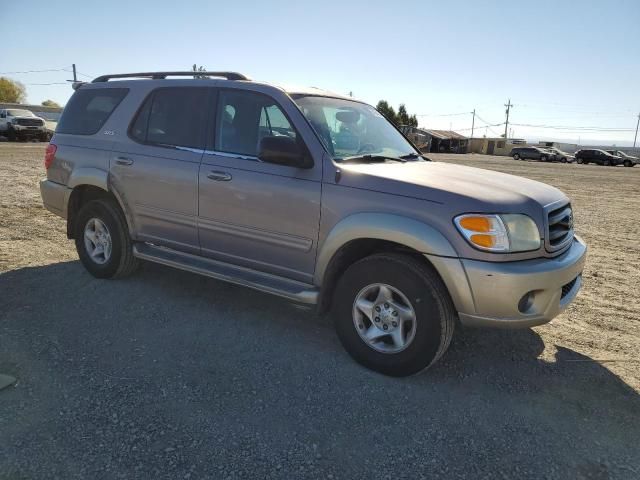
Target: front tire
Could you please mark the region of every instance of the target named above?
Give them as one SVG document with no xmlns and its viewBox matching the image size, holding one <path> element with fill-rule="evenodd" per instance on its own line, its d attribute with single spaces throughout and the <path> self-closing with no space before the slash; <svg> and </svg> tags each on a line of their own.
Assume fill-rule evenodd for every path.
<svg viewBox="0 0 640 480">
<path fill-rule="evenodd" d="M 611 164 L 612 163 L 608 160 L 604 160 L 602 164 L 604 166 L 610 166 Z"/>
<path fill-rule="evenodd" d="M 118 205 L 111 200 L 106 198 L 91 201 L 81 208 L 75 221 L 74 230 L 74 235 L 76 247 L 81 263 L 95 278 L 120 278 L 131 274 L 137 269 L 139 262 L 133 255 L 133 243 L 129 234 L 126 221 Z"/>
<path fill-rule="evenodd" d="M 520 158 L 521 158 L 519 154 L 515 153 L 517 154 L 514 154 L 513 159 L 516 160 L 520 160 Z"/>
<path fill-rule="evenodd" d="M 357 362 L 370 369 L 390 376 L 405 376 L 417 373 L 429 367 L 441 357 L 449 346 L 453 334 L 456 316 L 454 307 L 446 288 L 437 274 L 431 267 L 408 255 L 389 253 L 372 255 L 351 265 L 339 280 L 334 298 L 333 309 L 334 322 L 339 339 L 346 350 Z"/>
<path fill-rule="evenodd" d="M 624 161 L 624 166 L 627 167 L 632 167 L 633 165 L 631 161 L 627 160 Z"/>
</svg>

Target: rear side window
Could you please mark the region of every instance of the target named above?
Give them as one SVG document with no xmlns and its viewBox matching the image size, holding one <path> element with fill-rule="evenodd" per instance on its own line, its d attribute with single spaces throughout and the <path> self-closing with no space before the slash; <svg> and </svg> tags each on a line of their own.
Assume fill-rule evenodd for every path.
<svg viewBox="0 0 640 480">
<path fill-rule="evenodd" d="M 125 88 L 102 88 L 100 89 L 81 89 L 75 92 L 69 101 L 64 110 L 56 129 L 56 133 L 80 135 L 93 135 L 99 131 L 112 113 L 129 91 Z"/>
<path fill-rule="evenodd" d="M 163 146 L 176 146 L 196 148 L 202 148 L 204 144 L 204 134 L 206 125 L 208 88 L 196 87 L 169 87 L 155 90 L 145 101 L 138 113 L 130 129 L 130 136 L 135 140 L 142 143 Z"/>
</svg>

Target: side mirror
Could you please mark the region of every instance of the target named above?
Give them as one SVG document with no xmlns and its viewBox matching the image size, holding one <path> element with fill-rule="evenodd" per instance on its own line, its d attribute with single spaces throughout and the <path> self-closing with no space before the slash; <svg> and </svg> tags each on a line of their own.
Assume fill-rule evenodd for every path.
<svg viewBox="0 0 640 480">
<path fill-rule="evenodd" d="M 0 113 L 0 118 L 6 118 L 6 113 Z"/>
<path fill-rule="evenodd" d="M 308 153 L 292 138 L 285 136 L 268 136 L 261 139 L 259 147 L 258 158 L 264 162 L 300 168 L 308 169 L 313 167 L 313 161 Z"/>
</svg>

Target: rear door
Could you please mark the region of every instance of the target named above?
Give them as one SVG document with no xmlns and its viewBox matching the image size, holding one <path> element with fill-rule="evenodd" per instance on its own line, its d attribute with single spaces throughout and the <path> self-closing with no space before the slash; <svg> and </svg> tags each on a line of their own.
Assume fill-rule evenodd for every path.
<svg viewBox="0 0 640 480">
<path fill-rule="evenodd" d="M 111 155 L 110 171 L 113 185 L 130 210 L 138 240 L 147 241 L 186 252 L 199 253 L 199 246 L 196 221 L 198 196 L 198 173 L 204 147 L 207 116 L 207 105 L 210 89 L 203 87 L 162 87 L 154 90 L 147 96 L 132 122 L 128 133 L 129 141 L 118 144 Z"/>
<path fill-rule="evenodd" d="M 320 215 L 322 163 L 317 160 L 313 169 L 303 169 L 261 162 L 257 156 L 260 139 L 266 136 L 284 136 L 303 141 L 283 108 L 271 97 L 258 92 L 236 89 L 220 89 L 218 96 L 209 144 L 202 161 L 199 176 L 199 232 L 202 252 L 205 256 L 302 281 L 311 282 L 314 270 Z"/>
</svg>

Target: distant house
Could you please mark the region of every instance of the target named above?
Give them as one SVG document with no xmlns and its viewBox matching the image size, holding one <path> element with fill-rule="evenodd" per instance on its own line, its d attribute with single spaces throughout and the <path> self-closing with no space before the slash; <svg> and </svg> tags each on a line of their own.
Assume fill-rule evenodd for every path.
<svg viewBox="0 0 640 480">
<path fill-rule="evenodd" d="M 449 153 L 467 153 L 469 148 L 469 138 L 466 137 L 454 131 L 438 130 L 425 130 L 432 138 L 430 152 Z"/>
<path fill-rule="evenodd" d="M 399 127 L 400 131 L 422 152 L 430 152 L 432 138 L 430 134 L 426 131 L 422 129 L 412 126 L 404 125 Z"/>
<path fill-rule="evenodd" d="M 470 139 L 470 152 L 491 155 L 499 155 L 508 156 L 513 148 L 516 146 L 520 146 L 528 144 L 525 139 L 506 139 L 503 137 L 495 137 L 493 138 L 474 138 Z"/>
</svg>

